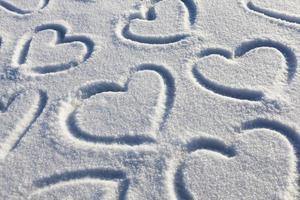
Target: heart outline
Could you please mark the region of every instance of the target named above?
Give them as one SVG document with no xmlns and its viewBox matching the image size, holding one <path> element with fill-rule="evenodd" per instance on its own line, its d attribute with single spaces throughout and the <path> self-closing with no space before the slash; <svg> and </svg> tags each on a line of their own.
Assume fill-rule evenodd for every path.
<svg viewBox="0 0 300 200">
<path fill-rule="evenodd" d="M 61 64 L 45 66 L 39 66 L 30 68 L 30 70 L 33 74 L 37 74 L 41 75 L 48 74 L 65 71 L 71 69 L 69 68 L 75 67 L 88 60 L 92 55 L 94 51 L 95 45 L 94 41 L 92 41 L 89 37 L 82 35 L 78 35 L 70 34 L 71 29 L 62 24 L 56 23 L 47 23 L 49 24 L 44 24 L 36 27 L 34 33 L 35 34 L 44 31 L 50 30 L 55 31 L 56 35 L 55 45 L 66 44 L 70 44 L 74 42 L 79 42 L 83 44 L 86 48 L 86 53 L 85 53 L 82 61 L 74 63 L 70 62 L 66 64 Z M 31 43 L 33 39 L 33 35 L 29 34 L 25 34 L 20 40 L 18 45 L 14 53 L 12 61 L 12 65 L 16 68 L 20 68 L 22 66 L 26 65 L 27 57 L 30 50 Z"/>
<path fill-rule="evenodd" d="M 34 10 L 29 10 L 21 9 L 14 5 L 15 4 L 10 3 L 5 0 L 0 0 L 0 6 L 6 10 L 15 14 L 20 15 L 28 15 L 33 13 L 39 10 L 41 10 L 45 8 L 49 4 L 50 0 L 40 0 L 38 5 L 37 6 Z"/>
<path fill-rule="evenodd" d="M 61 109 L 60 113 L 61 113 L 60 119 L 61 123 L 64 128 L 65 132 L 69 135 L 73 136 L 73 138 L 81 142 L 93 144 L 100 144 L 109 146 L 116 144 L 122 146 L 135 146 L 151 144 L 156 143 L 156 139 L 152 137 L 143 135 L 137 136 L 112 137 L 108 136 L 94 136 L 81 130 L 76 124 L 74 119 L 74 115 L 78 107 L 79 106 L 70 105 L 70 103 L 63 103 Z M 159 74 L 163 81 L 166 86 L 165 90 L 164 109 L 163 114 L 159 114 L 160 121 L 158 124 L 158 131 L 163 129 L 170 114 L 175 100 L 175 81 L 170 71 L 161 65 L 149 64 L 142 64 L 135 68 L 131 71 L 131 75 L 137 72 L 147 71 L 151 71 Z M 82 101 L 91 97 L 97 94 L 108 92 L 127 92 L 128 88 L 129 78 L 124 86 L 115 83 L 107 82 L 97 82 L 91 83 L 85 86 L 80 88 L 78 92 L 80 95 L 79 101 Z"/>
<path fill-rule="evenodd" d="M 288 68 L 287 70 L 288 72 L 287 83 L 290 84 L 294 77 L 297 70 L 297 64 L 298 62 L 296 56 L 292 50 L 287 46 L 279 42 L 267 39 L 255 39 L 253 40 L 247 41 L 238 46 L 234 52 L 229 51 L 225 49 L 217 48 L 213 48 L 207 49 L 203 51 L 199 54 L 200 58 L 204 58 L 213 55 L 218 55 L 230 60 L 241 57 L 252 50 L 263 47 L 267 47 L 276 49 L 282 54 L 285 59 Z M 254 90 L 233 88 L 221 85 L 208 79 L 201 74 L 197 68 L 195 64 L 192 67 L 191 72 L 192 76 L 195 80 L 195 81 L 208 90 L 216 94 L 231 98 L 240 100 L 255 101 L 261 101 L 264 96 L 264 92 Z"/>
</svg>

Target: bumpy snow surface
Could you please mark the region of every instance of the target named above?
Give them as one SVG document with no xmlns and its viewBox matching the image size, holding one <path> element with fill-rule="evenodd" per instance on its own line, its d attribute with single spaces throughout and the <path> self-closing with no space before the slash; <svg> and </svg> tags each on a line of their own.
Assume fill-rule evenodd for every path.
<svg viewBox="0 0 300 200">
<path fill-rule="evenodd" d="M 298 68 L 300 61 L 300 0 L 0 0 L 0 200 L 220 200 L 299 200 L 300 146 L 300 72 Z"/>
</svg>

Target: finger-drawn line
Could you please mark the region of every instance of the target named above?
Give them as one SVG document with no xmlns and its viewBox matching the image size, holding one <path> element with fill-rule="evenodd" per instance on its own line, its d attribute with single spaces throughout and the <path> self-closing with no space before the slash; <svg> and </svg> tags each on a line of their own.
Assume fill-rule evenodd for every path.
<svg viewBox="0 0 300 200">
<path fill-rule="evenodd" d="M 262 92 L 254 91 L 245 89 L 241 89 L 231 88 L 218 84 L 207 79 L 200 73 L 196 66 L 194 66 L 192 70 L 193 75 L 195 79 L 196 79 L 198 83 L 208 90 L 220 95 L 237 99 L 242 100 L 254 101 L 258 101 L 262 100 L 263 96 L 264 96 Z"/>
<path fill-rule="evenodd" d="M 193 196 L 189 191 L 184 183 L 184 177 L 183 173 L 184 163 L 181 163 L 178 167 L 176 172 L 175 175 L 174 181 L 175 195 L 177 198 L 177 200 L 194 200 Z"/>
<path fill-rule="evenodd" d="M 116 137 L 110 136 L 112 137 L 106 136 L 96 136 L 92 135 L 87 132 L 84 131 L 77 125 L 75 117 L 75 112 L 74 112 L 70 114 L 68 119 L 67 120 L 67 125 L 70 132 L 73 136 L 77 138 L 88 142 L 97 143 L 102 143 L 107 144 L 107 145 L 116 143 L 117 144 L 124 145 L 128 145 L 132 146 L 145 144 L 150 143 L 155 143 L 155 139 L 151 137 L 143 136 L 128 136 Z"/>
<path fill-rule="evenodd" d="M 82 100 L 88 99 L 95 95 L 106 92 L 125 92 L 126 88 L 126 84 L 124 88 L 120 85 L 116 83 L 110 82 L 95 82 L 81 87 L 78 93 L 78 94 Z"/>
<path fill-rule="evenodd" d="M 174 105 L 176 94 L 175 80 L 173 77 L 173 76 L 169 70 L 164 67 L 159 65 L 149 64 L 141 64 L 137 69 L 137 71 L 143 71 L 148 70 L 153 71 L 157 73 L 163 78 L 166 88 L 165 94 L 166 98 L 165 105 L 165 110 L 163 116 L 162 121 L 160 125 L 160 130 L 162 130 L 169 116 Z"/>
<path fill-rule="evenodd" d="M 223 141 L 214 138 L 210 138 L 202 137 L 200 138 L 196 138 L 191 141 L 187 144 L 187 147 L 188 153 L 192 153 L 196 151 L 204 149 L 205 150 L 209 150 L 220 154 L 228 158 L 233 157 L 236 155 L 236 152 L 234 148 L 225 144 Z"/>
<path fill-rule="evenodd" d="M 1 158 L 5 158 L 9 152 L 13 151 L 20 143 L 22 139 L 26 134 L 42 113 L 47 104 L 48 98 L 46 93 L 40 90 L 39 94 L 39 98 L 37 102 L 33 104 L 31 108 L 29 110 L 27 115 L 23 117 L 23 119 L 19 122 L 17 122 L 17 127 L 16 125 L 15 131 L 9 134 L 8 137 L 5 142 L 5 146 L 3 147 L 1 151 L 2 153 Z"/>
<path fill-rule="evenodd" d="M 187 9 L 189 13 L 189 20 L 191 25 L 194 25 L 196 21 L 197 15 L 197 6 L 195 2 L 195 0 L 181 0 L 181 2 L 183 2 Z M 155 12 L 153 8 L 154 7 L 151 7 L 148 12 L 147 15 L 147 20 L 154 20 L 156 17 Z M 160 1 L 162 1 L 163 0 L 158 0 L 156 1 L 154 2 L 156 3 Z M 149 12 L 150 10 L 150 14 Z"/>
<path fill-rule="evenodd" d="M 5 0 L 0 0 L 0 6 L 7 10 L 8 11 L 18 15 L 27 15 L 32 13 L 36 11 L 44 9 L 49 3 L 50 0 L 40 0 L 40 1 L 36 9 L 34 10 L 27 10 L 19 8 L 11 3 L 10 3 Z"/>
<path fill-rule="evenodd" d="M 16 93 L 9 97 L 9 98 L 5 104 L 4 103 L 0 101 L 0 112 L 5 113 L 3 112 L 7 112 L 7 111 L 10 106 L 21 93 L 19 92 Z"/>
<path fill-rule="evenodd" d="M 118 181 L 106 180 L 86 177 L 88 178 L 83 178 L 70 181 L 66 181 L 55 184 L 48 187 L 40 188 L 36 189 L 28 195 L 23 198 L 27 200 L 46 199 L 73 199 L 79 199 L 78 195 L 85 199 L 104 199 L 107 195 L 111 200 L 111 196 L 117 197 L 113 199 L 121 199 L 118 190 L 120 185 Z"/>
<path fill-rule="evenodd" d="M 60 24 L 56 24 L 52 23 L 53 24 L 44 24 L 39 26 L 35 28 L 34 34 L 36 34 L 42 31 L 50 30 L 54 30 L 56 33 L 56 40 L 55 45 L 70 43 L 75 42 L 80 42 L 85 45 L 86 49 L 86 52 L 84 56 L 82 61 L 76 62 L 75 61 L 63 64 L 43 66 L 36 66 L 30 69 L 33 71 L 40 74 L 44 74 L 57 72 L 66 70 L 72 67 L 76 66 L 90 58 L 94 50 L 95 43 L 91 39 L 86 36 L 80 35 L 72 35 L 68 34 L 68 29 L 64 26 Z M 27 39 L 28 35 L 25 35 L 20 45 L 21 45 L 16 52 L 17 54 L 16 61 L 17 59 L 17 64 L 18 66 L 26 64 L 27 57 L 29 52 L 32 41 L 32 35 L 29 39 L 28 37 Z"/>
<path fill-rule="evenodd" d="M 124 136 L 120 137 L 106 136 L 95 136 L 88 133 L 84 131 L 77 125 L 75 117 L 77 107 L 73 107 L 67 115 L 67 119 L 63 120 L 67 128 L 68 132 L 76 138 L 87 142 L 96 143 L 100 143 L 108 145 L 113 144 L 126 145 L 133 146 L 145 144 L 155 143 L 157 141 L 155 139 L 149 136 Z M 175 93 L 175 81 L 171 73 L 165 68 L 163 66 L 151 64 L 142 64 L 132 70 L 131 73 L 133 76 L 135 72 L 148 71 L 152 71 L 159 74 L 163 80 L 165 85 L 165 90 L 164 111 L 161 117 L 161 121 L 159 125 L 159 129 L 162 129 L 170 113 L 174 103 Z M 84 100 L 90 98 L 95 95 L 107 92 L 128 92 L 128 85 L 131 79 L 128 79 L 124 86 L 119 85 L 115 83 L 103 82 L 93 83 L 86 86 L 81 87 L 78 93 L 81 100 Z"/>
<path fill-rule="evenodd" d="M 267 129 L 275 131 L 285 137 L 289 142 L 293 148 L 297 158 L 297 166 L 298 176 L 300 173 L 300 135 L 292 128 L 280 122 L 273 120 L 259 118 L 251 121 L 248 121 L 242 124 L 242 130 L 264 129 Z M 298 188 L 300 185 L 300 180 L 298 180 Z"/>
<path fill-rule="evenodd" d="M 122 34 L 125 39 L 134 41 L 139 43 L 150 44 L 155 44 L 159 45 L 160 44 L 169 44 L 178 42 L 188 37 L 188 35 L 184 34 L 184 35 L 166 36 L 153 37 L 147 36 L 149 37 L 140 36 L 133 33 L 129 30 L 129 25 L 125 25 L 125 26 L 122 31 Z"/>
<path fill-rule="evenodd" d="M 256 5 L 251 1 L 250 0 L 247 4 L 246 2 L 246 8 L 251 11 L 259 15 L 267 16 L 268 17 L 277 20 L 285 21 L 289 23 L 293 23 L 300 24 L 300 17 L 290 15 L 276 11 L 275 11 L 265 8 L 260 7 Z"/>
<path fill-rule="evenodd" d="M 234 54 L 227 50 L 218 48 L 213 48 L 207 49 L 201 52 L 200 52 L 199 56 L 202 58 L 207 57 L 211 55 L 217 55 L 225 57 L 227 59 L 233 59 L 241 57 L 250 51 L 257 48 L 264 47 L 268 47 L 276 49 L 284 56 L 288 69 L 287 68 L 288 73 L 287 82 L 290 83 L 293 79 L 297 70 L 297 59 L 295 55 L 292 50 L 288 47 L 278 42 L 273 41 L 271 40 L 257 39 L 251 41 L 245 42 L 236 48 Z M 215 93 L 220 95 L 237 99 L 241 100 L 256 101 L 261 101 L 264 96 L 263 92 L 259 91 L 244 89 L 240 89 L 228 87 L 221 85 L 206 78 L 197 68 L 196 63 L 192 68 L 192 73 L 197 82 L 205 88 Z"/>
<path fill-rule="evenodd" d="M 22 139 L 28 131 L 36 121 L 40 115 L 41 115 L 43 111 L 46 106 L 48 99 L 47 93 L 43 91 L 40 91 L 39 94 L 39 100 L 37 109 L 34 115 L 34 117 L 26 128 L 12 147 L 11 150 L 11 151 L 15 149 L 19 144 Z"/>
<path fill-rule="evenodd" d="M 130 17 L 129 15 L 129 20 L 130 20 L 128 24 L 124 25 L 121 32 L 121 36 L 128 40 L 129 40 L 140 43 L 147 44 L 157 45 L 170 44 L 178 42 L 188 37 L 190 35 L 188 34 L 182 34 L 184 33 L 173 35 L 175 36 L 161 36 L 163 35 L 157 36 L 146 36 L 148 37 L 138 35 L 130 31 L 129 25 L 130 21 L 136 19 L 152 21 L 156 19 L 156 13 L 154 7 L 151 7 L 146 13 L 145 17 L 140 15 L 134 14 L 133 13 Z M 192 25 L 195 23 L 197 10 L 196 11 L 196 6 L 193 0 L 181 0 L 187 8 L 189 12 L 189 16 L 190 22 Z"/>
<path fill-rule="evenodd" d="M 65 172 L 61 174 L 55 174 L 49 177 L 46 177 L 38 180 L 33 183 L 39 190 L 45 191 L 53 187 L 62 185 L 66 183 L 70 183 L 86 179 L 86 178 L 91 179 L 107 181 L 114 181 L 119 182 L 119 188 L 118 186 L 119 196 L 119 200 L 125 200 L 129 186 L 130 181 L 129 180 L 124 172 L 112 169 L 84 169 L 82 170 Z"/>
<path fill-rule="evenodd" d="M 18 66 L 19 65 L 25 64 L 29 51 L 32 40 L 32 38 L 29 39 L 23 43 L 21 49 L 20 48 L 20 53 L 17 59 Z"/>
<path fill-rule="evenodd" d="M 195 0 L 180 0 L 184 3 L 188 10 L 189 14 L 189 18 L 191 25 L 194 25 L 196 21 L 197 15 L 197 7 L 194 1 Z"/>
<path fill-rule="evenodd" d="M 297 67 L 298 63 L 297 58 L 295 54 L 291 48 L 279 42 L 271 40 L 263 39 L 256 39 L 250 41 L 244 42 L 238 47 L 237 47 L 235 51 L 235 55 L 236 57 L 240 57 L 244 55 L 248 52 L 254 49 L 262 47 L 268 47 L 277 49 L 284 57 L 286 61 L 286 63 L 288 67 L 288 83 L 292 81 L 295 76 L 296 70 L 297 72 Z"/>
<path fill-rule="evenodd" d="M 156 142 L 155 138 L 144 136 L 124 136 L 120 137 L 108 136 L 96 136 L 92 135 L 89 133 L 84 131 L 78 126 L 74 116 L 75 116 L 78 106 L 73 106 L 66 103 L 62 107 L 60 113 L 60 119 L 62 128 L 65 130 L 66 134 L 69 134 L 76 139 L 81 142 L 85 142 L 88 144 L 92 144 L 111 145 L 115 144 L 123 146 L 130 146 L 132 147 L 142 145 L 152 144 Z M 110 87 L 109 83 L 98 83 L 97 86 L 99 88 L 103 87 L 104 89 L 106 86 Z M 112 92 L 109 90 L 105 91 L 108 92 Z M 121 91 L 115 91 L 118 92 L 123 92 Z M 88 88 L 87 86 L 86 89 Z"/>
<path fill-rule="evenodd" d="M 219 48 L 209 48 L 204 50 L 203 50 L 199 53 L 199 57 L 201 58 L 206 57 L 212 55 L 219 55 L 224 57 L 228 59 L 233 59 L 234 55 L 229 51 L 225 49 Z"/>
<path fill-rule="evenodd" d="M 186 148 L 188 154 L 185 156 L 188 156 L 198 151 L 205 150 L 211 151 L 220 155 L 226 158 L 231 158 L 237 155 L 236 150 L 232 147 L 227 145 L 222 141 L 218 139 L 214 138 L 200 137 L 202 138 L 195 138 L 190 141 L 186 146 L 187 150 Z M 177 200 L 194 200 L 193 196 L 192 195 L 188 190 L 184 183 L 183 172 L 183 170 L 185 166 L 185 157 L 184 160 L 179 164 L 175 173 L 174 184 L 174 189 L 176 194 Z"/>
</svg>

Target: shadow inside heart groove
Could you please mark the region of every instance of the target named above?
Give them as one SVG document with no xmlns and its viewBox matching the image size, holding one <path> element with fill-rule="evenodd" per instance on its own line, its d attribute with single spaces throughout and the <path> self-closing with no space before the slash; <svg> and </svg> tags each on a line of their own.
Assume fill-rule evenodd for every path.
<svg viewBox="0 0 300 200">
<path fill-rule="evenodd" d="M 25 35 L 16 49 L 15 56 L 13 61 L 16 66 L 29 71 L 36 74 L 45 74 L 58 72 L 67 70 L 80 64 L 84 62 L 91 57 L 92 52 L 93 53 L 95 44 L 91 39 L 86 36 L 80 35 L 72 35 L 68 34 L 68 30 L 65 26 L 58 24 L 49 24 L 38 26 L 35 30 L 35 34 L 29 37 Z M 49 60 L 50 57 L 53 61 Z M 45 43 L 44 40 L 48 40 Z"/>
</svg>

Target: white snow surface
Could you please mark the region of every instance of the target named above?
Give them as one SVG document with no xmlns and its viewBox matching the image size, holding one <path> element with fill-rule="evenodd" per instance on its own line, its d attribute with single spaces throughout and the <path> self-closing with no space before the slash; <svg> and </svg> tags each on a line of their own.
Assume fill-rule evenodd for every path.
<svg viewBox="0 0 300 200">
<path fill-rule="evenodd" d="M 47 0 L 0 0 L 0 200 L 212 200 L 296 200 L 300 198 L 300 74 L 299 70 L 300 56 L 300 0 Z"/>
</svg>

